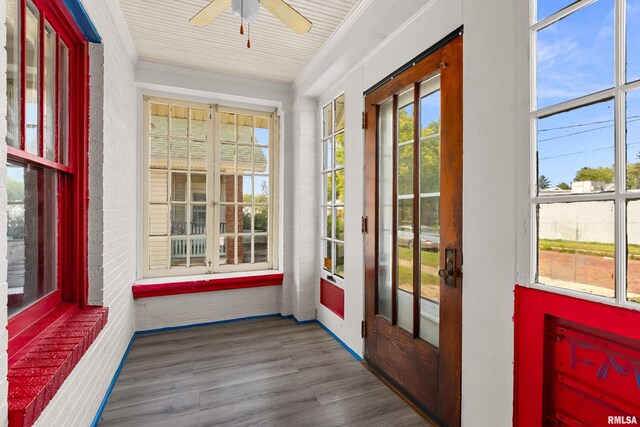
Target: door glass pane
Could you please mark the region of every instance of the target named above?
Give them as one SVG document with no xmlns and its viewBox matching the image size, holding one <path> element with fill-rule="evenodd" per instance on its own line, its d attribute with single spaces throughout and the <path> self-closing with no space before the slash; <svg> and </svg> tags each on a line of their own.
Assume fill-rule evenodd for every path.
<svg viewBox="0 0 640 427">
<path fill-rule="evenodd" d="M 172 173 L 171 192 L 171 201 L 187 202 L 187 173 Z"/>
<path fill-rule="evenodd" d="M 636 81 L 634 80 L 640 79 L 640 25 L 638 24 L 640 21 L 640 0 L 627 0 L 626 5 L 627 14 L 626 21 L 627 40 L 626 41 L 626 68 L 627 82 Z"/>
<path fill-rule="evenodd" d="M 187 267 L 188 249 L 188 241 L 186 237 L 184 238 L 173 238 L 171 241 L 171 267 Z"/>
<path fill-rule="evenodd" d="M 193 267 L 194 266 L 206 266 L 206 237 L 190 237 L 190 243 L 189 247 L 190 251 L 189 256 L 189 265 Z"/>
<path fill-rule="evenodd" d="M 344 254 L 345 256 L 344 248 L 344 244 L 342 243 L 337 243 L 337 241 L 335 245 L 336 251 L 336 259 L 335 274 L 340 277 L 344 279 Z"/>
<path fill-rule="evenodd" d="M 202 140 L 192 140 L 191 143 L 190 153 L 191 161 L 191 170 L 205 171 L 207 168 L 207 151 L 206 141 Z"/>
<path fill-rule="evenodd" d="M 187 205 L 182 205 L 172 204 L 171 209 L 171 235 L 187 235 Z M 185 257 L 186 255 L 186 245 L 185 247 Z"/>
<path fill-rule="evenodd" d="M 337 240 L 344 241 L 344 234 L 345 230 L 344 223 L 344 207 L 336 207 L 335 210 L 336 221 L 335 232 L 335 239 Z"/>
<path fill-rule="evenodd" d="M 613 191 L 614 173 L 614 141 L 615 137 L 614 126 L 614 102 L 611 100 L 546 117 L 538 120 L 538 191 L 540 195 L 558 194 L 559 190 L 575 193 L 595 193 Z"/>
<path fill-rule="evenodd" d="M 378 299 L 377 304 L 377 313 L 390 320 L 392 316 L 392 256 L 393 252 L 392 241 L 393 207 L 393 107 L 391 99 L 379 106 L 379 115 L 378 160 L 378 245 L 377 263 L 378 267 L 377 288 Z"/>
<path fill-rule="evenodd" d="M 582 8 L 561 20 L 537 32 L 537 48 L 536 52 L 537 70 L 537 107 L 542 108 L 609 88 L 614 87 L 614 0 L 599 0 Z"/>
<path fill-rule="evenodd" d="M 640 189 L 640 89 L 627 93 L 626 100 L 626 135 L 627 157 L 627 189 Z"/>
<path fill-rule="evenodd" d="M 39 14 L 36 8 L 29 2 L 27 2 L 26 17 L 26 75 L 26 111 L 25 150 L 33 154 L 39 155 L 38 150 L 39 105 Z"/>
<path fill-rule="evenodd" d="M 173 138 L 171 141 L 171 169 L 187 169 L 188 163 L 188 157 L 189 147 L 188 140 L 180 138 Z"/>
<path fill-rule="evenodd" d="M 335 99 L 335 131 L 337 132 L 345 128 L 345 124 L 344 101 L 344 94 L 339 96 L 339 97 Z"/>
<path fill-rule="evenodd" d="M 191 205 L 191 222 L 190 235 L 206 235 L 206 219 L 207 209 L 206 205 Z"/>
<path fill-rule="evenodd" d="M 59 51 L 59 87 L 58 128 L 59 141 L 58 142 L 58 162 L 67 165 L 68 163 L 69 125 L 69 52 L 67 46 L 60 40 Z M 165 163 L 167 156 L 165 151 Z"/>
<path fill-rule="evenodd" d="M 238 115 L 238 142 L 243 143 L 252 143 L 253 127 L 253 116 Z"/>
<path fill-rule="evenodd" d="M 168 152 L 169 142 L 166 136 L 150 136 L 150 167 L 155 168 L 168 168 Z"/>
<path fill-rule="evenodd" d="M 333 133 L 333 128 L 332 126 L 333 122 L 332 115 L 332 107 L 331 103 L 324 107 L 323 112 L 323 138 L 327 137 Z"/>
<path fill-rule="evenodd" d="M 8 162 L 7 167 L 7 246 L 8 315 L 12 316 L 57 288 L 57 193 L 55 172 Z"/>
<path fill-rule="evenodd" d="M 6 0 L 6 35 L 7 79 L 6 83 L 7 109 L 7 132 L 6 141 L 8 145 L 16 148 L 20 148 L 20 59 L 20 31 L 19 6 L 20 2 L 17 0 Z"/>
<path fill-rule="evenodd" d="M 539 204 L 538 211 L 538 282 L 567 289 L 609 297 L 615 297 L 614 203 L 609 201 Z"/>
<path fill-rule="evenodd" d="M 324 162 L 323 160 L 324 169 L 326 170 L 333 169 L 333 141 L 331 137 L 323 142 L 324 145 L 323 150 Z"/>
<path fill-rule="evenodd" d="M 45 55 L 44 78 L 45 79 L 44 102 L 44 151 L 44 157 L 55 162 L 55 120 L 56 102 L 55 98 L 56 56 L 56 34 L 48 24 L 45 24 L 45 39 L 44 43 Z"/>
<path fill-rule="evenodd" d="M 344 169 L 335 171 L 335 178 L 336 189 L 335 194 L 335 204 L 345 204 L 345 173 Z"/>
<path fill-rule="evenodd" d="M 344 160 L 345 152 L 345 133 L 343 132 L 335 135 L 335 167 L 343 167 L 345 163 L 345 158 Z"/>
<path fill-rule="evenodd" d="M 626 300 L 640 304 L 640 201 L 630 201 L 627 206 L 627 295 Z"/>
<path fill-rule="evenodd" d="M 221 127 L 220 132 L 222 141 L 229 141 L 231 142 L 236 141 L 236 126 L 235 121 L 236 117 L 235 114 L 227 113 L 221 113 L 220 116 Z"/>
<path fill-rule="evenodd" d="M 206 174 L 191 174 L 191 202 L 207 202 L 206 183 Z"/>
<path fill-rule="evenodd" d="M 207 140 L 207 113 L 205 110 L 195 109 L 191 109 L 191 138 L 201 140 Z"/>
<path fill-rule="evenodd" d="M 254 157 L 253 161 L 254 173 L 269 174 L 269 149 L 266 147 L 254 147 Z"/>
<path fill-rule="evenodd" d="M 420 117 L 420 174 L 419 178 L 420 188 L 420 250 L 421 256 L 420 263 L 421 269 L 420 298 L 420 319 L 419 336 L 436 347 L 439 345 L 439 326 L 440 280 L 438 273 L 440 261 L 440 133 L 441 113 L 440 82 L 439 76 L 428 80 L 421 84 Z"/>
<path fill-rule="evenodd" d="M 254 143 L 261 145 L 268 145 L 269 141 L 269 119 L 266 117 L 254 117 Z"/>
<path fill-rule="evenodd" d="M 156 135 L 168 135 L 168 113 L 169 109 L 168 105 L 151 103 L 150 106 L 150 124 L 149 133 Z"/>
</svg>

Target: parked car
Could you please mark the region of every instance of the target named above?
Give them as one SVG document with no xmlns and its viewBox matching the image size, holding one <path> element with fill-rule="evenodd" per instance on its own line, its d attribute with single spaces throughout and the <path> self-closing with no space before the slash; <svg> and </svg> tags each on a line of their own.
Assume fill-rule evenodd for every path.
<svg viewBox="0 0 640 427">
<path fill-rule="evenodd" d="M 440 239 L 439 230 L 434 227 L 422 226 L 420 236 L 420 246 L 422 250 L 431 251 L 438 251 L 439 249 Z M 411 226 L 400 226 L 398 229 L 397 239 L 398 237 L 398 245 L 404 247 L 413 248 L 414 244 L 413 243 L 414 234 Z"/>
</svg>

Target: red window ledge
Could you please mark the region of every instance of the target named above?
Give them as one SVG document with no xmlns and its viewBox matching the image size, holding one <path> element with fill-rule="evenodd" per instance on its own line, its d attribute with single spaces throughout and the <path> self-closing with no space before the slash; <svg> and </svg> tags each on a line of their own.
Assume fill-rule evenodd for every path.
<svg viewBox="0 0 640 427">
<path fill-rule="evenodd" d="M 268 286 L 277 286 L 283 284 L 283 273 L 276 273 L 274 274 L 265 274 L 248 276 L 236 277 L 216 278 L 201 280 L 155 284 L 140 284 L 132 286 L 133 296 L 136 299 L 163 296 L 217 291 Z"/>
<path fill-rule="evenodd" d="M 85 309 L 77 311 L 62 321 L 53 325 L 38 336 L 37 341 L 9 367 L 8 376 L 9 388 L 8 392 L 9 426 L 13 427 L 24 426 L 30 426 L 34 423 L 106 324 L 108 315 L 108 309 L 101 307 L 90 307 Z"/>
</svg>

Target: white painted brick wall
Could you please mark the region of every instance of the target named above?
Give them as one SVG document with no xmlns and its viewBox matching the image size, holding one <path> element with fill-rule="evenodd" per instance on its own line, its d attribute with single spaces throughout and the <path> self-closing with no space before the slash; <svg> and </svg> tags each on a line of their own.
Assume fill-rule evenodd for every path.
<svg viewBox="0 0 640 427">
<path fill-rule="evenodd" d="M 91 119 L 97 122 L 91 130 L 90 169 L 90 216 L 92 223 L 90 229 L 90 301 L 95 304 L 104 303 L 109 309 L 108 323 L 42 414 L 36 424 L 40 426 L 88 426 L 93 419 L 134 331 L 134 306 L 131 294 L 131 286 L 135 279 L 136 188 L 137 158 L 137 129 L 136 88 L 134 82 L 135 53 L 116 0 L 86 0 L 84 5 L 103 40 L 104 54 L 104 76 L 94 75 L 90 83 L 97 85 L 93 89 Z M 95 99 L 100 87 L 104 83 L 104 100 Z M 102 131 L 98 122 L 101 114 L 104 120 Z M 91 49 L 94 54 L 101 49 Z"/>
<path fill-rule="evenodd" d="M 0 332 L 0 425 L 5 426 L 7 422 L 7 371 L 8 357 L 6 352 L 8 340 L 8 336 L 6 328 L 7 322 L 7 295 L 8 291 L 7 282 L 7 243 L 6 234 L 7 220 L 6 169 L 6 145 L 5 141 L 6 133 L 6 111 L 7 107 L 6 88 L 6 81 L 7 61 L 6 52 L 3 48 L 0 57 L 0 108 L 2 119 L 0 123 Z M 4 24 L 6 8 L 0 6 L 0 20 L 2 24 L 0 32 L 0 46 L 5 46 L 6 32 Z"/>
<path fill-rule="evenodd" d="M 136 330 L 140 331 L 177 326 L 190 325 L 232 319 L 280 313 L 280 306 L 282 287 L 278 286 L 263 287 L 169 296 L 139 299 L 135 301 L 136 315 Z"/>
</svg>

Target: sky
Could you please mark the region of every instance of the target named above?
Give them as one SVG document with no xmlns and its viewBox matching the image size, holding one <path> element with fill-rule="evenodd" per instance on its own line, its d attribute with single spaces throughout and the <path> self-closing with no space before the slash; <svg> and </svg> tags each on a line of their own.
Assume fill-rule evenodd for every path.
<svg viewBox="0 0 640 427">
<path fill-rule="evenodd" d="M 614 0 L 599 0 L 538 32 L 537 42 L 537 106 L 542 108 L 610 88 L 614 86 Z M 583 167 L 611 167 L 614 163 L 614 104 L 612 100 L 541 119 L 538 123 L 539 175 L 545 175 L 554 186 L 562 182 L 571 183 L 577 171 Z M 627 82 L 640 79 L 640 24 L 640 0 L 627 0 L 627 20 L 630 24 L 627 36 Z M 627 127 L 628 161 L 633 162 L 639 161 L 636 156 L 640 151 L 640 95 L 638 90 L 630 93 L 627 98 Z M 543 18 L 572 3 L 572 0 L 538 0 L 538 17 Z"/>
</svg>

